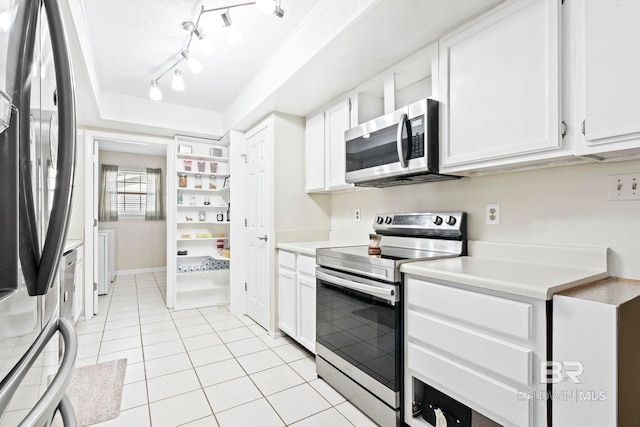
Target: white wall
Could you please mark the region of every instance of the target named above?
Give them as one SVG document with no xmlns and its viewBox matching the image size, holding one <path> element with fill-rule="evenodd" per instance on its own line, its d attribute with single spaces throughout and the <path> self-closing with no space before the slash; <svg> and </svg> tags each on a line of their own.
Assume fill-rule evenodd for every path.
<svg viewBox="0 0 640 427">
<path fill-rule="evenodd" d="M 465 178 L 461 180 L 368 190 L 332 195 L 332 234 L 336 236 L 354 233 L 361 235 L 372 231 L 373 214 L 380 212 L 436 211 L 459 210 L 468 212 L 468 234 L 470 239 L 487 241 L 607 247 L 611 248 L 611 275 L 640 280 L 640 201 L 608 201 L 608 175 L 640 172 L 640 160 L 618 163 L 577 165 Z M 499 203 L 501 207 L 501 226 L 485 225 L 485 207 L 486 203 Z M 354 208 L 362 208 L 362 223 L 353 221 Z"/>
<path fill-rule="evenodd" d="M 166 221 L 147 221 L 143 219 L 129 219 L 120 217 L 117 222 L 99 222 L 99 229 L 115 229 L 117 233 L 117 240 L 116 271 L 139 270 L 162 268 L 166 267 L 167 238 L 166 233 Z M 99 155 L 99 163 L 117 165 L 122 167 L 151 168 L 162 168 L 166 189 L 166 157 L 107 151 L 100 150 Z"/>
</svg>

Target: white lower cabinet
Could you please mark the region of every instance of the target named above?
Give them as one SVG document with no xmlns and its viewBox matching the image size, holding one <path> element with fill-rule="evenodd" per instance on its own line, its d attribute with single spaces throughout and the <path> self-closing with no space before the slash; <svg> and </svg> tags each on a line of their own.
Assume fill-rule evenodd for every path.
<svg viewBox="0 0 640 427">
<path fill-rule="evenodd" d="M 306 348 L 315 353 L 316 300 L 315 261 L 314 257 L 281 250 L 279 254 L 278 290 L 279 294 L 279 328 Z"/>
<path fill-rule="evenodd" d="M 405 395 L 403 412 L 406 424 L 417 427 L 429 425 L 421 415 L 413 416 L 414 403 L 421 404 L 425 383 L 472 409 L 474 417 L 485 417 L 503 426 L 537 427 L 547 426 L 547 384 L 540 380 L 541 363 L 546 362 L 546 302 L 507 295 L 478 292 L 448 284 L 444 284 L 407 276 L 405 280 L 405 344 L 404 369 Z"/>
</svg>

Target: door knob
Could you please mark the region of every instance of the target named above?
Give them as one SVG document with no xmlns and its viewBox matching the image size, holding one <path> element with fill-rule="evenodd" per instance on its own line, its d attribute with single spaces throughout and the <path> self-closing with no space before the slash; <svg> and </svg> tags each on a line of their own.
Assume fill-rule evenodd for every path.
<svg viewBox="0 0 640 427">
<path fill-rule="evenodd" d="M 268 238 L 266 234 L 265 236 L 261 237 L 257 237 L 257 239 L 262 240 L 266 242 Z"/>
</svg>

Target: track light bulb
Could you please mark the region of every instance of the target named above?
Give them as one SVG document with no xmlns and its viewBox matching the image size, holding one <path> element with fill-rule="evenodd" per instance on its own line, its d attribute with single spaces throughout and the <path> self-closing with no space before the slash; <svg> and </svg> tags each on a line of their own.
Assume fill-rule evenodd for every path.
<svg viewBox="0 0 640 427">
<path fill-rule="evenodd" d="M 160 101 L 162 98 L 162 94 L 158 86 L 157 80 L 151 80 L 151 85 L 149 95 L 150 99 L 156 101 Z"/>
<path fill-rule="evenodd" d="M 201 63 L 193 57 L 186 51 L 182 51 L 181 53 L 182 57 L 186 60 L 188 66 L 193 74 L 197 74 L 201 71 L 203 67 Z"/>
<path fill-rule="evenodd" d="M 172 82 L 172 88 L 177 91 L 183 91 L 185 87 L 184 82 L 181 71 L 180 69 L 176 68 L 174 71 L 174 76 Z"/>
<path fill-rule="evenodd" d="M 284 10 L 280 6 L 280 2 L 275 0 L 256 0 L 256 8 L 261 12 L 268 15 L 274 15 L 280 18 L 284 17 Z"/>
<path fill-rule="evenodd" d="M 228 10 L 227 12 L 222 13 L 221 17 L 223 21 L 223 25 L 225 29 L 229 43 L 233 44 L 238 42 L 242 40 L 242 35 L 236 25 L 233 24 L 230 17 Z"/>
</svg>

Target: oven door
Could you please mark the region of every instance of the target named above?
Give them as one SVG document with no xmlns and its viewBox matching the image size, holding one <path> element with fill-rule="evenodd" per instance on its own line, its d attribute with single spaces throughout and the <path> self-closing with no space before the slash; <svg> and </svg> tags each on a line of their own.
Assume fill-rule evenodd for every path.
<svg viewBox="0 0 640 427">
<path fill-rule="evenodd" d="M 402 316 L 398 284 L 392 284 L 371 280 L 345 273 L 318 267 L 316 271 L 317 287 L 317 297 L 316 350 L 318 355 L 337 369 L 381 400 L 391 408 L 398 408 L 400 403 L 401 355 L 401 331 L 400 322 Z"/>
</svg>

